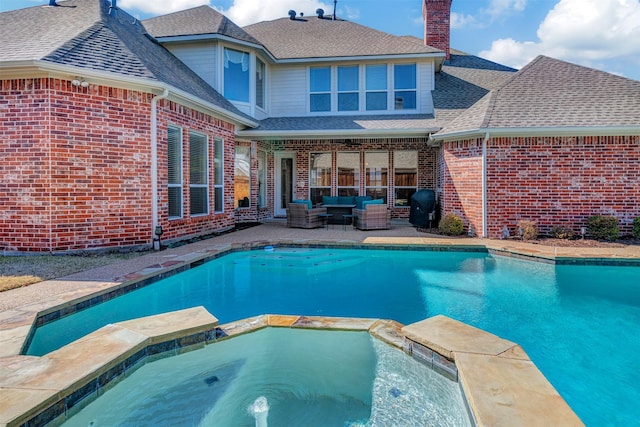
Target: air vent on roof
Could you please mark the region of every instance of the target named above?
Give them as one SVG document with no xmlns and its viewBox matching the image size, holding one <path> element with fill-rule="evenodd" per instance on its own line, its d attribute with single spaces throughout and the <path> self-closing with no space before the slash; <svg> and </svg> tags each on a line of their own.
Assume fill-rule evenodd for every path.
<svg viewBox="0 0 640 427">
<path fill-rule="evenodd" d="M 316 11 L 318 18 L 323 19 L 324 19 L 324 13 L 325 13 L 323 9 L 322 8 L 318 8 Z"/>
<path fill-rule="evenodd" d="M 49 0 L 49 6 L 59 6 L 56 2 L 56 0 Z"/>
<path fill-rule="evenodd" d="M 295 10 L 290 10 L 289 9 L 288 14 L 291 20 L 295 20 L 296 16 L 296 14 L 297 14 Z"/>
</svg>

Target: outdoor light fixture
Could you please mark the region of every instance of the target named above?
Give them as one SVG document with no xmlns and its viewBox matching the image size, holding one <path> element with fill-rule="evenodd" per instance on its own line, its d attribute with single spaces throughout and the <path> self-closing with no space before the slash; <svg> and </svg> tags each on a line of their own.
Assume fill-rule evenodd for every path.
<svg viewBox="0 0 640 427">
<path fill-rule="evenodd" d="M 163 233 L 163 230 L 161 225 L 157 225 L 155 228 L 154 232 L 155 236 L 153 240 L 153 246 L 154 250 L 160 250 L 161 248 L 161 240 L 160 238 Z"/>
<path fill-rule="evenodd" d="M 77 77 L 71 81 L 71 84 L 76 87 L 78 87 L 87 88 L 89 85 L 89 83 L 82 78 L 81 77 Z"/>
</svg>

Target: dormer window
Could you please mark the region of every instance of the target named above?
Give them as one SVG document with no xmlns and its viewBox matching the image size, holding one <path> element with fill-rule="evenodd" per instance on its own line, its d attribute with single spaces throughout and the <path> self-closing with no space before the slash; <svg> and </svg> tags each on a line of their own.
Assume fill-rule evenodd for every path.
<svg viewBox="0 0 640 427">
<path fill-rule="evenodd" d="M 249 53 L 226 48 L 224 50 L 224 96 L 229 100 L 249 103 L 250 76 L 249 72 L 250 68 L 250 57 Z"/>
</svg>

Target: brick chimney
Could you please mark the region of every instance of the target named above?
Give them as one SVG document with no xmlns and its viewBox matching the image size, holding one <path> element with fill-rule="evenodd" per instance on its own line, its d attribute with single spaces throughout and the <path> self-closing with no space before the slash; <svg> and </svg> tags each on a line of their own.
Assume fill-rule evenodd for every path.
<svg viewBox="0 0 640 427">
<path fill-rule="evenodd" d="M 450 59 L 450 12 L 452 0 L 423 0 L 423 16 L 425 23 L 424 39 L 425 45 L 431 46 L 446 52 L 446 59 Z"/>
</svg>

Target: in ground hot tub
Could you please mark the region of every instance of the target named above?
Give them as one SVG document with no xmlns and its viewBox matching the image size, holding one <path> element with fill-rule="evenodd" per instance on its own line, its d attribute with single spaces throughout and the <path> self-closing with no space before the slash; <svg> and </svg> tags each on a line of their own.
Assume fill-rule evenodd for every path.
<svg viewBox="0 0 640 427">
<path fill-rule="evenodd" d="M 209 345 L 190 352 L 149 362 L 115 385 L 110 385 L 93 401 L 67 420 L 63 425 L 91 427 L 120 425 L 151 426 L 293 426 L 380 426 L 403 425 L 471 426 L 459 385 L 430 369 L 398 349 L 390 346 L 364 332 L 333 331 L 308 329 L 266 328 Z"/>
</svg>

